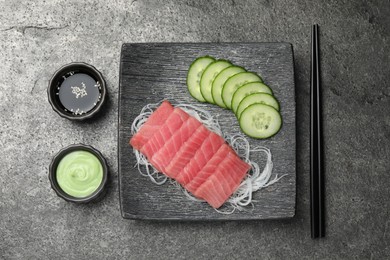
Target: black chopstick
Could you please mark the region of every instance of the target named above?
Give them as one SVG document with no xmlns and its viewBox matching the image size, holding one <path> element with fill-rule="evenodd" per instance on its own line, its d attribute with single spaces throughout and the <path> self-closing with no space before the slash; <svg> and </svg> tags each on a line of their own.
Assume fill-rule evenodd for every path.
<svg viewBox="0 0 390 260">
<path fill-rule="evenodd" d="M 311 72 L 311 115 L 310 120 L 311 124 L 310 137 L 311 135 L 310 144 L 310 199 L 311 221 L 311 234 L 312 238 L 325 237 L 324 206 L 324 183 L 322 161 L 322 146 L 321 123 L 321 110 L 320 87 L 320 73 L 319 40 L 318 24 L 312 26 L 312 49 Z"/>
</svg>

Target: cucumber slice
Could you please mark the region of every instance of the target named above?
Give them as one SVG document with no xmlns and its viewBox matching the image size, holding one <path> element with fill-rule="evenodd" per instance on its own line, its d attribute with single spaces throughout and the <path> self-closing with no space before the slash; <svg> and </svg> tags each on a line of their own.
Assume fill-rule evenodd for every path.
<svg viewBox="0 0 390 260">
<path fill-rule="evenodd" d="M 282 125 L 282 121 L 281 116 L 278 111 L 274 108 L 270 106 L 263 104 L 252 104 L 243 111 L 239 120 L 239 123 L 242 131 L 249 136 L 255 138 L 259 139 L 263 139 L 268 138 L 276 134 L 280 129 Z"/>
<path fill-rule="evenodd" d="M 234 75 L 241 72 L 247 71 L 243 68 L 238 66 L 230 66 L 221 71 L 216 77 L 213 82 L 212 87 L 212 95 L 214 103 L 223 108 L 227 108 L 223 101 L 222 96 L 222 90 L 223 86 L 228 79 L 229 78 Z"/>
<path fill-rule="evenodd" d="M 231 108 L 235 114 L 239 105 L 242 100 L 247 96 L 254 93 L 267 93 L 272 95 L 272 91 L 268 86 L 263 83 L 257 82 L 253 82 L 255 83 L 249 83 L 242 86 L 237 89 L 232 97 Z"/>
<path fill-rule="evenodd" d="M 247 83 L 254 82 L 262 82 L 262 80 L 257 74 L 250 72 L 241 72 L 229 78 L 225 83 L 222 90 L 222 97 L 223 101 L 227 108 L 231 109 L 231 103 L 233 95 L 236 90 L 243 85 Z"/>
<path fill-rule="evenodd" d="M 205 102 L 206 101 L 203 97 L 200 91 L 200 83 L 201 77 L 206 67 L 211 63 L 215 61 L 215 59 L 209 56 L 204 56 L 198 58 L 190 65 L 187 76 L 187 83 L 188 89 L 191 95 L 196 99 L 201 102 Z"/>
<path fill-rule="evenodd" d="M 224 69 L 233 65 L 229 62 L 224 60 L 217 60 L 207 66 L 202 75 L 200 82 L 200 91 L 204 99 L 208 102 L 214 104 L 214 102 L 211 91 L 213 82 L 216 76 Z"/>
<path fill-rule="evenodd" d="M 277 100 L 272 95 L 264 93 L 255 93 L 247 96 L 241 101 L 237 109 L 236 114 L 237 118 L 240 119 L 241 113 L 249 106 L 253 104 L 263 104 L 268 105 L 274 107 L 278 112 L 279 110 L 279 104 Z"/>
</svg>

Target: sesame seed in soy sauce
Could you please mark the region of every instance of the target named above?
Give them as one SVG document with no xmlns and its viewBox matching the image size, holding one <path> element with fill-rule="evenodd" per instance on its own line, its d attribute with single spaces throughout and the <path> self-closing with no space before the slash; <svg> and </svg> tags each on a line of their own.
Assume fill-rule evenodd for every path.
<svg viewBox="0 0 390 260">
<path fill-rule="evenodd" d="M 84 73 L 79 73 L 72 71 L 63 76 L 63 81 L 59 82 L 59 86 L 57 88 L 58 92 L 56 93 L 59 97 L 60 102 L 64 106 L 65 110 L 70 112 L 75 115 L 81 115 L 86 113 L 93 109 L 101 99 L 101 87 L 100 82 L 89 75 Z"/>
<path fill-rule="evenodd" d="M 54 111 L 62 117 L 72 120 L 80 121 L 91 118 L 100 111 L 107 97 L 106 83 L 101 73 L 94 66 L 81 62 L 76 62 L 65 65 L 56 71 L 49 82 L 48 89 L 48 100 Z"/>
</svg>

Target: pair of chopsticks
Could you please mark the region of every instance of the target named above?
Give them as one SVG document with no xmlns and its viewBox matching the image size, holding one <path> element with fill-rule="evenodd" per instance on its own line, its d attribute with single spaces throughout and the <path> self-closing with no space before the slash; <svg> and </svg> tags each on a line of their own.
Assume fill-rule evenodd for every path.
<svg viewBox="0 0 390 260">
<path fill-rule="evenodd" d="M 319 45 L 319 36 L 318 25 L 316 24 L 312 26 L 312 40 L 311 49 L 312 53 L 311 68 L 311 95 L 310 132 L 310 199 L 311 221 L 311 234 L 312 238 L 325 237 L 324 205 L 324 182 L 322 162 L 322 145 L 321 122 L 321 109 L 320 86 L 320 68 Z"/>
</svg>

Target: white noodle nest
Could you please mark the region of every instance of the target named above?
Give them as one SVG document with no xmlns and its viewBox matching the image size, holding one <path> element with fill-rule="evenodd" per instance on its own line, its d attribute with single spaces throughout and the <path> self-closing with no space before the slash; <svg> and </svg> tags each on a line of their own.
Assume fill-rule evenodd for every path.
<svg viewBox="0 0 390 260">
<path fill-rule="evenodd" d="M 224 214 L 232 214 L 236 209 L 241 211 L 248 208 L 253 209 L 253 201 L 252 194 L 259 190 L 275 183 L 285 175 L 278 177 L 278 174 L 271 180 L 273 165 L 271 151 L 265 147 L 256 147 L 251 149 L 249 142 L 242 134 L 227 135 L 223 135 L 218 121 L 207 111 L 199 107 L 188 104 L 178 104 L 174 107 L 179 107 L 200 121 L 210 130 L 224 137 L 225 139 L 241 158 L 249 164 L 251 168 L 247 175 L 233 195 L 226 201 L 222 210 L 216 209 L 217 212 Z M 202 200 L 196 198 L 192 195 L 179 184 L 154 168 L 144 155 L 137 150 L 133 149 L 137 161 L 135 166 L 142 175 L 149 177 L 151 181 L 158 185 L 163 185 L 169 178 L 171 183 L 179 188 L 188 199 L 201 202 Z M 141 127 L 161 103 L 149 104 L 143 107 L 140 113 L 133 122 L 131 128 L 131 134 L 134 135 Z M 266 164 L 261 172 L 259 163 L 249 159 L 255 153 L 264 153 L 267 157 Z"/>
</svg>

